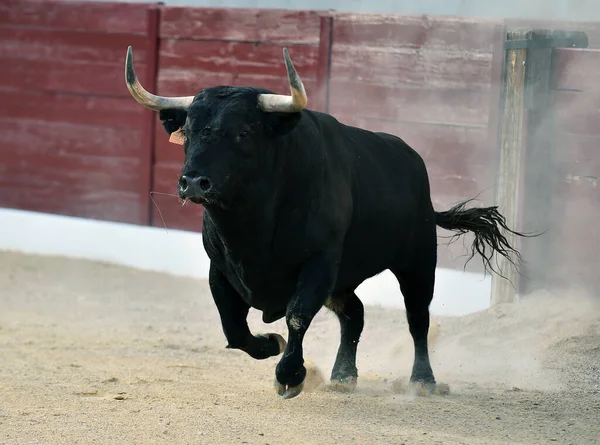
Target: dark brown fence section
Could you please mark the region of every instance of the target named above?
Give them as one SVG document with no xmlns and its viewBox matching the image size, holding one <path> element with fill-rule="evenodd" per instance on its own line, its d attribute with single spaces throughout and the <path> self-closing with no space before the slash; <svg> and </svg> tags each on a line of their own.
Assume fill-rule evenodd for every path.
<svg viewBox="0 0 600 445">
<path fill-rule="evenodd" d="M 142 82 L 150 82 L 151 74 L 148 69 L 155 44 L 152 40 L 152 15 L 148 5 L 41 2 L 6 0 L 0 4 L 0 123 L 0 206 L 100 219 L 145 224 L 148 220 L 148 205 L 150 155 L 146 124 L 150 115 L 131 100 L 123 81 L 123 63 L 126 45 L 131 43 L 137 48 L 136 61 Z"/>
<path fill-rule="evenodd" d="M 327 60 L 321 60 L 321 18 L 316 12 L 271 10 L 188 8 L 163 8 L 160 30 L 159 66 L 157 88 L 159 95 L 186 95 L 195 94 L 203 88 L 216 85 L 250 85 L 288 94 L 289 89 L 282 51 L 284 46 L 288 47 L 293 61 L 303 80 L 312 108 L 323 109 L 327 92 L 320 64 L 327 64 Z M 157 123 L 155 133 L 155 155 L 153 190 L 159 193 L 176 194 L 177 180 L 183 159 L 182 147 L 168 142 L 168 138 L 161 125 Z M 202 228 L 201 210 L 196 206 L 188 205 L 182 206 L 174 196 L 155 195 L 157 207 L 153 214 L 152 225 L 198 231 Z"/>
</svg>

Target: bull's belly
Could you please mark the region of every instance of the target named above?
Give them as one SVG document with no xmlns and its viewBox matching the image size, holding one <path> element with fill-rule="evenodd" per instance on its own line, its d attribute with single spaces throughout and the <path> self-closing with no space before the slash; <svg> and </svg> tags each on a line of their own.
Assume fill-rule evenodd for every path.
<svg viewBox="0 0 600 445">
<path fill-rule="evenodd" d="M 225 274 L 229 282 L 239 295 L 250 307 L 263 312 L 263 321 L 269 323 L 277 320 L 285 316 L 287 305 L 292 296 L 296 286 L 296 280 L 291 278 L 294 274 L 290 271 L 274 270 L 268 267 L 261 267 L 256 270 L 249 270 L 245 269 L 239 264 L 235 266 L 228 264 L 226 268 Z"/>
<path fill-rule="evenodd" d="M 411 253 L 410 230 L 402 230 L 402 221 L 398 218 L 392 218 L 389 214 L 387 218 L 381 217 L 379 221 L 366 225 L 354 226 L 347 236 L 345 241 L 342 258 L 339 269 L 337 286 L 340 290 L 358 287 L 361 283 L 398 263 L 398 259 L 410 257 Z"/>
<path fill-rule="evenodd" d="M 285 316 L 287 306 L 297 287 L 298 268 L 287 268 L 280 266 L 237 263 L 228 261 L 222 258 L 222 262 L 218 267 L 225 275 L 232 286 L 243 300 L 251 307 L 262 312 L 264 322 L 269 323 L 277 320 Z M 399 246 L 390 244 L 390 239 L 371 237 L 369 242 L 362 241 L 346 246 L 340 264 L 334 292 L 344 292 L 357 287 L 364 281 L 388 269 L 399 252 Z"/>
<path fill-rule="evenodd" d="M 366 280 L 375 276 L 381 273 L 392 266 L 393 255 L 385 252 L 379 252 L 380 256 L 372 255 L 357 255 L 342 261 L 338 273 L 338 279 L 335 288 L 335 292 L 343 292 L 356 289 L 362 283 Z"/>
</svg>

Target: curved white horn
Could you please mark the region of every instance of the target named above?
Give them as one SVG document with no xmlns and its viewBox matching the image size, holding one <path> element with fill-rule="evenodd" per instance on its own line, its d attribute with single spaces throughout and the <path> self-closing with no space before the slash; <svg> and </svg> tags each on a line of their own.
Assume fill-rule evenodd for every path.
<svg viewBox="0 0 600 445">
<path fill-rule="evenodd" d="M 133 67 L 132 47 L 130 45 L 127 50 L 125 76 L 126 84 L 129 91 L 135 100 L 142 105 L 152 110 L 157 111 L 165 109 L 187 109 L 194 99 L 194 96 L 176 97 L 165 97 L 152 94 L 145 90 L 140 83 Z"/>
<path fill-rule="evenodd" d="M 283 48 L 283 53 L 291 92 L 291 96 L 272 94 L 261 94 L 258 99 L 259 105 L 262 110 L 266 112 L 276 112 L 291 113 L 298 112 L 307 107 L 308 99 L 302 82 L 294 67 L 288 52 L 287 48 Z"/>
</svg>

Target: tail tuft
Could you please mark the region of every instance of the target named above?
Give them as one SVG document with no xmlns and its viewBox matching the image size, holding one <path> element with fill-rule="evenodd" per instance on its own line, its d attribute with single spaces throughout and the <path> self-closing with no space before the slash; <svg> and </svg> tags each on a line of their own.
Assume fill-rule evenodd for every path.
<svg viewBox="0 0 600 445">
<path fill-rule="evenodd" d="M 483 260 L 485 270 L 494 272 L 500 276 L 506 278 L 492 266 L 492 261 L 494 252 L 506 258 L 518 271 L 521 260 L 521 255 L 509 242 L 503 232 L 522 237 L 532 237 L 537 236 L 514 231 L 507 226 L 505 217 L 497 210 L 497 206 L 481 208 L 465 208 L 471 199 L 458 204 L 445 212 L 436 212 L 436 224 L 440 227 L 456 233 L 451 238 L 455 239 L 468 232 L 473 232 L 475 236 L 471 249 L 471 253 L 465 265 L 474 257 L 476 253 L 480 254 Z"/>
</svg>

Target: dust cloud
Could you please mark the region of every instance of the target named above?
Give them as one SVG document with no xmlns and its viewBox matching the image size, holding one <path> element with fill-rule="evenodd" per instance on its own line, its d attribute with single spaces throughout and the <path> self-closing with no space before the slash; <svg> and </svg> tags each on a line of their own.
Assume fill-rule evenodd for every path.
<svg viewBox="0 0 600 445">
<path fill-rule="evenodd" d="M 540 291 L 524 296 L 514 304 L 501 304 L 486 310 L 459 317 L 432 317 L 429 340 L 432 367 L 438 382 L 450 386 L 450 391 L 469 392 L 483 389 L 556 392 L 577 389 L 577 385 L 600 384 L 600 300 L 597 295 L 591 295 L 577 289 L 554 291 Z M 407 388 L 415 351 L 403 311 L 370 306 L 366 310 L 366 326 L 359 345 L 358 361 L 359 375 L 358 391 L 369 393 L 387 393 L 399 388 Z M 317 381 L 311 386 L 321 391 L 329 388 L 323 381 L 324 375 L 328 380 L 339 342 L 336 316 L 324 309 L 315 319 L 306 337 L 304 350 Z M 285 334 L 285 324 L 281 323 L 274 329 Z"/>
<path fill-rule="evenodd" d="M 600 384 L 600 345 L 599 341 L 600 307 L 599 298 L 571 291 L 553 294 L 544 290 L 522 298 L 518 303 L 495 306 L 487 310 L 461 317 L 433 317 L 429 338 L 432 366 L 438 382 L 452 382 L 451 391 L 467 391 L 479 388 L 512 389 L 538 391 L 563 391 L 574 387 L 583 380 Z M 363 382 L 372 391 L 375 385 L 386 391 L 398 377 L 406 380 L 410 374 L 414 351 L 406 320 L 398 319 L 385 323 L 387 332 L 378 332 L 377 316 L 383 317 L 383 309 L 370 307 L 367 326 L 359 347 L 359 388 Z M 322 356 L 312 355 L 313 362 L 329 367 L 333 351 L 329 348 Z M 581 355 L 577 361 L 570 356 L 576 351 Z M 336 344 L 337 339 L 330 338 L 331 344 Z"/>
</svg>

